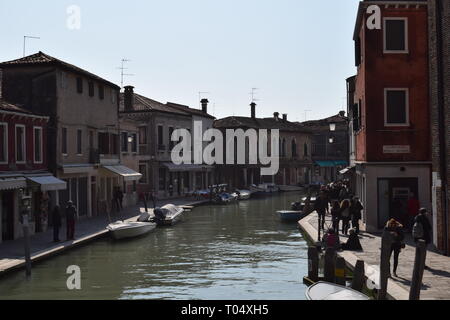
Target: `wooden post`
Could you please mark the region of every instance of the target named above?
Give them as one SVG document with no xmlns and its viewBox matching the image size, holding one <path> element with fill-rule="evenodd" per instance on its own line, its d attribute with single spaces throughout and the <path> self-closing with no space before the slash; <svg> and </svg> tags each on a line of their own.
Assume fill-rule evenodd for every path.
<svg viewBox="0 0 450 320">
<path fill-rule="evenodd" d="M 346 268 L 345 260 L 343 257 L 339 257 L 339 255 L 336 259 L 335 266 L 335 283 L 341 285 L 345 286 L 346 284 L 346 279 L 345 266 Z"/>
<path fill-rule="evenodd" d="M 26 274 L 27 278 L 31 276 L 31 255 L 30 244 L 29 225 L 29 221 L 28 214 L 24 214 L 22 217 L 23 221 L 24 245 L 25 261 L 26 270 Z"/>
<path fill-rule="evenodd" d="M 324 280 L 327 282 L 335 283 L 335 249 L 333 248 L 327 248 L 325 253 L 324 272 Z"/>
<path fill-rule="evenodd" d="M 308 250 L 308 278 L 316 283 L 318 280 L 319 258 L 317 247 L 309 247 Z"/>
<path fill-rule="evenodd" d="M 146 213 L 148 213 L 147 199 L 147 195 L 148 194 L 144 193 L 143 198 L 145 210 Z"/>
<path fill-rule="evenodd" d="M 365 274 L 365 265 L 364 261 L 360 260 L 357 260 L 354 271 L 352 283 L 351 288 L 353 289 L 361 292 L 363 288 L 364 284 Z"/>
<path fill-rule="evenodd" d="M 382 237 L 381 242 L 380 266 L 380 270 L 379 285 L 380 287 L 378 293 L 378 300 L 386 300 L 388 280 L 390 273 L 390 259 L 391 247 L 393 240 L 393 236 L 390 232 L 384 231 Z"/>
<path fill-rule="evenodd" d="M 410 290 L 409 300 L 420 300 L 420 293 L 422 284 L 423 274 L 425 266 L 426 254 L 426 249 L 427 243 L 423 240 L 419 240 L 416 247 L 414 266 L 411 285 Z"/>
</svg>

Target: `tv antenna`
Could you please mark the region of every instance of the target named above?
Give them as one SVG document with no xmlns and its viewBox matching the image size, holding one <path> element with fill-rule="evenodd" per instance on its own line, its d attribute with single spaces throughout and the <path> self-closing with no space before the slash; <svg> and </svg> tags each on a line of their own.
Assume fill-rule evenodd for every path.
<svg viewBox="0 0 450 320">
<path fill-rule="evenodd" d="M 259 90 L 259 88 L 252 88 L 251 91 L 252 89 L 251 93 L 249 93 L 252 97 L 252 103 L 257 102 L 255 101 L 259 101 L 260 100 L 256 99 L 255 100 L 256 90 Z"/>
<path fill-rule="evenodd" d="M 124 76 L 134 76 L 134 74 L 128 74 L 123 72 L 128 69 L 124 66 L 126 62 L 131 62 L 131 60 L 125 58 L 121 60 L 121 67 L 116 68 L 120 70 L 121 70 L 121 88 L 123 88 L 124 82 Z"/>
<path fill-rule="evenodd" d="M 313 111 L 311 110 L 304 110 L 305 114 L 305 123 L 307 120 L 307 113 Z"/>
<path fill-rule="evenodd" d="M 23 57 L 25 57 L 26 53 L 26 43 L 27 39 L 40 39 L 40 37 L 30 36 L 24 36 L 23 47 Z"/>
</svg>

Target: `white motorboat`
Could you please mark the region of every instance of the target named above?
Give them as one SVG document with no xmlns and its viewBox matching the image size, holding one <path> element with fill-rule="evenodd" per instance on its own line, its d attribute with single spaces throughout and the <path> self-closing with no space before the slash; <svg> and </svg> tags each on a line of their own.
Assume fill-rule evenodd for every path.
<svg viewBox="0 0 450 320">
<path fill-rule="evenodd" d="M 237 196 L 238 194 L 238 199 L 241 200 L 246 200 L 250 199 L 251 195 L 251 191 L 247 190 L 236 190 Z"/>
<path fill-rule="evenodd" d="M 297 192 L 303 191 L 303 187 L 288 185 L 281 185 L 279 186 L 278 187 L 280 192 L 292 192 L 299 191 Z"/>
<path fill-rule="evenodd" d="M 159 226 L 171 226 L 175 224 L 180 221 L 185 210 L 181 207 L 176 206 L 172 204 L 168 204 L 161 208 L 158 208 L 154 210 L 154 215 L 151 221 L 153 221 Z"/>
<path fill-rule="evenodd" d="M 265 195 L 270 195 L 279 191 L 279 189 L 275 184 L 269 183 L 265 183 L 257 186 L 255 185 L 251 185 L 250 188 L 251 193 L 256 196 Z"/>
<path fill-rule="evenodd" d="M 312 285 L 307 289 L 306 294 L 306 298 L 309 300 L 370 300 L 370 298 L 362 293 L 347 287 L 331 283 L 325 282 L 320 281 Z"/>
<path fill-rule="evenodd" d="M 117 222 L 109 224 L 107 227 L 112 237 L 117 240 L 127 238 L 131 238 L 140 236 L 146 234 L 150 232 L 156 228 L 156 224 L 151 222 L 131 222 L 117 221 Z"/>
</svg>

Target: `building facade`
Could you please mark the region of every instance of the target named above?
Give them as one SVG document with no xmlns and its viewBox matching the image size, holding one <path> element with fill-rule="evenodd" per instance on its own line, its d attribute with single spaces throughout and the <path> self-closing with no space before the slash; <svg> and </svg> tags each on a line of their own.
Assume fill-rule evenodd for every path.
<svg viewBox="0 0 450 320">
<path fill-rule="evenodd" d="M 354 103 L 349 106 L 354 144 L 354 158 L 353 163 L 356 167 L 356 193 L 364 201 L 365 209 L 363 218 L 368 231 L 376 231 L 382 228 L 390 217 L 395 217 L 408 226 L 407 202 L 412 197 L 418 198 L 422 207 L 431 208 L 430 180 L 431 174 L 430 120 L 428 80 L 428 52 L 427 1 L 377 1 L 381 14 L 381 29 L 368 29 L 366 22 L 369 16 L 366 8 L 375 1 L 362 1 L 359 6 L 354 35 L 357 72 L 356 78 L 348 80 L 355 85 L 349 92 Z"/>
<path fill-rule="evenodd" d="M 447 255 L 450 255 L 450 229 L 449 204 L 450 194 L 448 188 L 448 179 L 450 175 L 450 168 L 449 164 L 450 154 L 450 149 L 449 145 L 450 139 L 450 73 L 448 72 L 450 64 L 450 2 L 443 0 L 428 0 L 429 55 L 430 83 L 431 136 L 432 171 L 432 196 L 433 242 L 440 251 Z"/>
<path fill-rule="evenodd" d="M 41 52 L 33 55 L 0 64 L 3 71 L 3 93 L 5 100 L 23 105 L 29 110 L 49 117 L 47 144 L 49 168 L 53 174 L 67 183 L 67 189 L 51 193 L 52 205 L 66 206 L 67 201 L 72 200 L 76 206 L 80 217 L 89 217 L 102 213 L 111 212 L 114 208 L 114 190 L 122 186 L 121 180 L 125 176 L 139 181 L 141 175 L 136 172 L 131 172 L 120 165 L 119 148 L 119 129 L 118 112 L 120 87 L 87 71 Z"/>
</svg>

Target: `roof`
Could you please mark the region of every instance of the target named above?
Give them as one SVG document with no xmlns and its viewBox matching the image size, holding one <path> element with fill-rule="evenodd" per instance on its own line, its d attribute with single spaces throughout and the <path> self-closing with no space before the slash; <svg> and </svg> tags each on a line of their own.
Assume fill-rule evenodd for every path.
<svg viewBox="0 0 450 320">
<path fill-rule="evenodd" d="M 196 116 L 205 117 L 213 119 L 215 119 L 215 117 L 207 113 L 204 113 L 202 110 L 190 108 L 189 106 L 179 104 L 170 102 L 168 102 L 167 105 L 174 108 L 178 109 L 178 110 L 186 112 Z"/>
<path fill-rule="evenodd" d="M 233 116 L 220 119 L 215 121 L 214 126 L 216 128 L 243 128 L 266 129 L 279 129 L 282 131 L 294 131 L 301 132 L 310 133 L 310 130 L 301 124 L 292 122 L 286 121 L 280 118 L 277 120 L 274 118 L 256 118 L 246 117 Z"/>
<path fill-rule="evenodd" d="M 337 114 L 337 115 L 322 119 L 303 122 L 301 124 L 313 130 L 314 131 L 320 131 L 321 129 L 329 131 L 330 122 L 331 123 L 335 123 L 337 126 L 337 128 L 345 128 L 345 130 L 348 126 L 347 123 L 348 119 Z"/>
<path fill-rule="evenodd" d="M 133 111 L 125 111 L 124 106 L 124 93 L 120 93 L 120 105 L 119 109 L 122 113 L 145 112 L 160 112 L 171 113 L 186 116 L 190 116 L 190 113 L 183 111 L 178 108 L 160 102 L 135 93 L 134 92 L 134 96 Z"/>
<path fill-rule="evenodd" d="M 3 111 L 18 113 L 19 113 L 26 115 L 31 116 L 46 117 L 41 115 L 33 113 L 30 111 L 17 105 L 13 104 L 10 103 L 2 99 L 0 99 L 0 112 Z"/>
<path fill-rule="evenodd" d="M 54 66 L 79 74 L 83 75 L 92 79 L 99 81 L 116 88 L 117 89 L 121 88 L 117 85 L 96 75 L 78 67 L 48 55 L 40 51 L 38 53 L 18 59 L 4 62 L 0 63 L 0 67 L 4 68 L 8 67 L 25 66 L 46 66 L 44 65 Z"/>
</svg>

